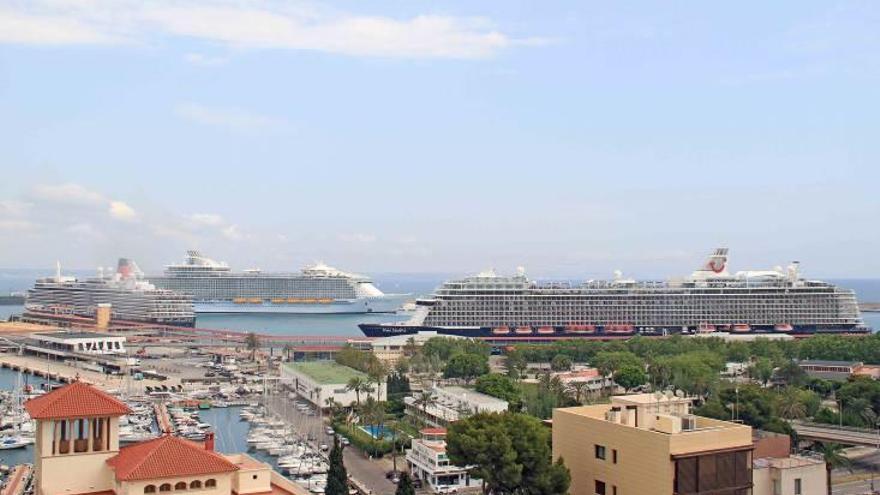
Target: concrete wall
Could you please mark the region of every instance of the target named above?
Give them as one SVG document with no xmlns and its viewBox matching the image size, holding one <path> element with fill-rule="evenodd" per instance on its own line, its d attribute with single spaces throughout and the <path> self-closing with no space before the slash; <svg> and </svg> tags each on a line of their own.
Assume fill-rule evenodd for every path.
<svg viewBox="0 0 880 495">
<path fill-rule="evenodd" d="M 38 495 L 54 495 L 91 492 L 109 490 L 113 488 L 114 483 L 112 471 L 105 461 L 118 453 L 118 418 L 110 418 L 110 450 L 99 452 L 52 454 L 53 430 L 57 422 L 50 420 L 38 421 L 35 443 L 34 462 Z"/>
<path fill-rule="evenodd" d="M 801 495 L 823 495 L 827 494 L 825 463 L 818 463 L 802 467 L 782 469 L 766 467 L 753 470 L 753 495 L 774 495 L 774 480 L 780 480 L 780 494 L 795 494 L 795 479 L 801 478 Z"/>
</svg>

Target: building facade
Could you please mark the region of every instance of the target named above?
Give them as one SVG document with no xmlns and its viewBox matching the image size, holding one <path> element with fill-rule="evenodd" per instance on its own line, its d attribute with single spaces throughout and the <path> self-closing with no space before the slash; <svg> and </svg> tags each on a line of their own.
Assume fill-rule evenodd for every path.
<svg viewBox="0 0 880 495">
<path fill-rule="evenodd" d="M 796 456 L 775 457 L 755 459 L 753 466 L 753 495 L 825 495 L 827 491 L 827 484 L 825 464 L 821 458 L 794 455 Z"/>
<path fill-rule="evenodd" d="M 482 393 L 460 387 L 434 387 L 430 389 L 435 403 L 426 405 L 420 403 L 415 396 L 404 397 L 405 413 L 431 426 L 444 428 L 450 423 L 479 412 L 503 412 L 508 410 L 508 402 Z"/>
<path fill-rule="evenodd" d="M 409 471 L 413 477 L 421 480 L 431 488 L 439 493 L 450 490 L 479 485 L 480 481 L 469 476 L 467 468 L 454 465 L 449 462 L 446 451 L 446 428 L 425 428 L 420 431 L 421 437 L 412 439 L 411 447 L 406 453 L 406 459 Z"/>
<path fill-rule="evenodd" d="M 352 378 L 358 378 L 369 381 L 369 376 L 357 370 L 328 361 L 284 363 L 281 368 L 281 377 L 283 382 L 301 397 L 317 407 L 326 408 L 330 399 L 338 404 L 348 406 L 369 396 L 382 400 L 387 399 L 387 385 L 384 381 L 380 384 L 370 382 L 371 392 L 358 392 L 349 389 L 347 385 Z"/>
<path fill-rule="evenodd" d="M 126 337 L 124 336 L 93 332 L 61 332 L 36 333 L 31 336 L 38 346 L 45 349 L 71 353 L 102 355 L 126 355 Z"/>
<path fill-rule="evenodd" d="M 750 427 L 688 414 L 691 400 L 663 394 L 638 394 L 612 398 L 611 404 L 555 409 L 553 416 L 553 456 L 564 460 L 571 473 L 570 494 L 575 495 L 750 495 L 752 487 L 752 440 Z"/>
</svg>

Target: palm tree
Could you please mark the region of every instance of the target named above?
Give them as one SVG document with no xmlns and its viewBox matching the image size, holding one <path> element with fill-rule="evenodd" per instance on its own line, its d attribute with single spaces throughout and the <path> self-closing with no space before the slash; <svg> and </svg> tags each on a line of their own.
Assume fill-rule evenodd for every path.
<svg viewBox="0 0 880 495">
<path fill-rule="evenodd" d="M 403 347 L 403 354 L 407 357 L 411 357 L 415 355 L 418 351 L 418 347 L 415 341 L 414 337 L 409 337 Z"/>
<path fill-rule="evenodd" d="M 347 391 L 351 391 L 355 392 L 357 405 L 360 406 L 360 393 L 365 391 L 369 385 L 366 378 L 361 376 L 355 376 L 350 378 L 345 387 Z"/>
<path fill-rule="evenodd" d="M 588 388 L 589 383 L 584 381 L 575 381 L 568 384 L 569 389 L 573 392 L 574 398 L 578 404 L 582 404 L 582 399 L 584 390 Z"/>
<path fill-rule="evenodd" d="M 255 358 L 255 351 L 259 348 L 260 344 L 260 340 L 256 333 L 250 331 L 245 338 L 245 345 L 247 349 L 251 351 L 251 360 L 253 361 Z"/>
<path fill-rule="evenodd" d="M 779 398 L 778 405 L 780 416 L 788 420 L 800 420 L 805 418 L 807 414 L 806 406 L 800 398 L 799 390 L 789 387 L 783 393 Z"/>
<path fill-rule="evenodd" d="M 437 404 L 437 398 L 431 389 L 424 389 L 414 398 L 414 405 L 422 410 L 422 422 L 427 425 L 427 413 L 426 411 L 428 407 L 433 406 Z"/>
<path fill-rule="evenodd" d="M 844 448 L 841 444 L 833 443 L 818 443 L 818 452 L 821 453 L 825 461 L 826 473 L 827 495 L 832 495 L 831 476 L 833 469 L 840 467 L 850 467 L 851 461 L 843 453 Z"/>
</svg>

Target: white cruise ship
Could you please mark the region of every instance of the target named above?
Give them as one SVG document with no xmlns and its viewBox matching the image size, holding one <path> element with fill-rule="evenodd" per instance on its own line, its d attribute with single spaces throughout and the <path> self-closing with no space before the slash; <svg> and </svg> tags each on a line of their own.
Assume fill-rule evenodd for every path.
<svg viewBox="0 0 880 495">
<path fill-rule="evenodd" d="M 158 287 L 193 296 L 196 313 L 301 313 L 308 314 L 341 313 L 373 313 L 394 312 L 403 301 L 406 295 L 389 295 L 382 292 L 366 277 L 341 271 L 321 263 L 308 266 L 298 273 L 267 273 L 257 269 L 234 271 L 225 263 L 215 261 L 194 250 L 189 250 L 184 263 L 168 265 L 161 276 L 150 277 L 151 282 Z"/>
<path fill-rule="evenodd" d="M 143 279 L 143 274 L 133 261 L 121 257 L 116 272 L 106 276 L 102 270 L 97 277 L 81 280 L 61 274 L 60 263 L 56 267 L 56 275 L 37 280 L 32 288 L 28 290 L 25 302 L 25 316 L 37 319 L 62 320 L 75 320 L 79 318 L 95 319 L 98 305 L 110 304 L 111 321 L 146 323 L 193 327 L 195 322 L 192 297 L 158 288 Z"/>
<path fill-rule="evenodd" d="M 729 273 L 727 269 L 728 249 L 721 248 L 714 251 L 703 266 L 686 278 L 663 281 L 637 281 L 625 278 L 618 272 L 612 280 L 590 281 L 576 285 L 558 282 L 538 283 L 528 279 L 522 269 L 515 276 L 500 276 L 491 270 L 477 275 L 445 282 L 430 298 L 416 300 L 417 308 L 410 320 L 403 323 L 361 324 L 360 328 L 368 337 L 431 331 L 446 334 L 514 341 L 582 337 L 607 338 L 637 335 L 665 335 L 679 333 L 790 333 L 795 334 L 867 332 L 853 291 L 826 282 L 801 278 L 798 261 L 785 268 L 778 267 L 770 270 Z"/>
</svg>

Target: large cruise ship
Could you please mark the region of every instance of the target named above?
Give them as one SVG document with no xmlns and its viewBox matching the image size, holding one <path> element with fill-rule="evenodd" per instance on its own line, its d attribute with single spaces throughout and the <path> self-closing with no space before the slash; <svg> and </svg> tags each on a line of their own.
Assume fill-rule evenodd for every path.
<svg viewBox="0 0 880 495">
<path fill-rule="evenodd" d="M 183 263 L 168 265 L 162 276 L 150 277 L 151 282 L 159 287 L 190 295 L 194 298 L 196 313 L 358 313 L 393 312 L 401 305 L 404 295 L 385 295 L 366 277 L 344 272 L 321 263 L 306 267 L 299 273 L 265 273 L 256 269 L 233 272 L 228 265 L 211 259 L 197 251 L 191 250 Z"/>
<path fill-rule="evenodd" d="M 28 292 L 25 302 L 25 316 L 41 319 L 59 319 L 95 318 L 97 307 L 104 304 L 110 304 L 111 321 L 133 322 L 192 327 L 195 322 L 192 297 L 158 288 L 143 279 L 143 274 L 133 261 L 121 257 L 116 273 L 105 275 L 102 270 L 97 277 L 81 280 L 61 274 L 60 263 L 56 268 L 56 275 L 38 280 Z"/>
<path fill-rule="evenodd" d="M 617 271 L 613 280 L 589 281 L 579 285 L 558 282 L 538 283 L 528 279 L 521 268 L 515 276 L 500 276 L 491 271 L 442 284 L 431 298 L 416 300 L 417 308 L 412 318 L 404 323 L 360 324 L 361 331 L 368 336 L 383 336 L 428 330 L 443 334 L 495 338 L 505 340 L 575 337 L 606 338 L 616 336 L 727 332 L 734 333 L 860 333 L 870 331 L 864 326 L 854 292 L 822 281 L 801 278 L 798 262 L 764 271 L 743 271 L 732 274 L 727 271 L 728 249 L 722 248 L 714 251 L 703 266 L 686 278 L 666 281 L 637 281 L 625 278 Z"/>
</svg>

